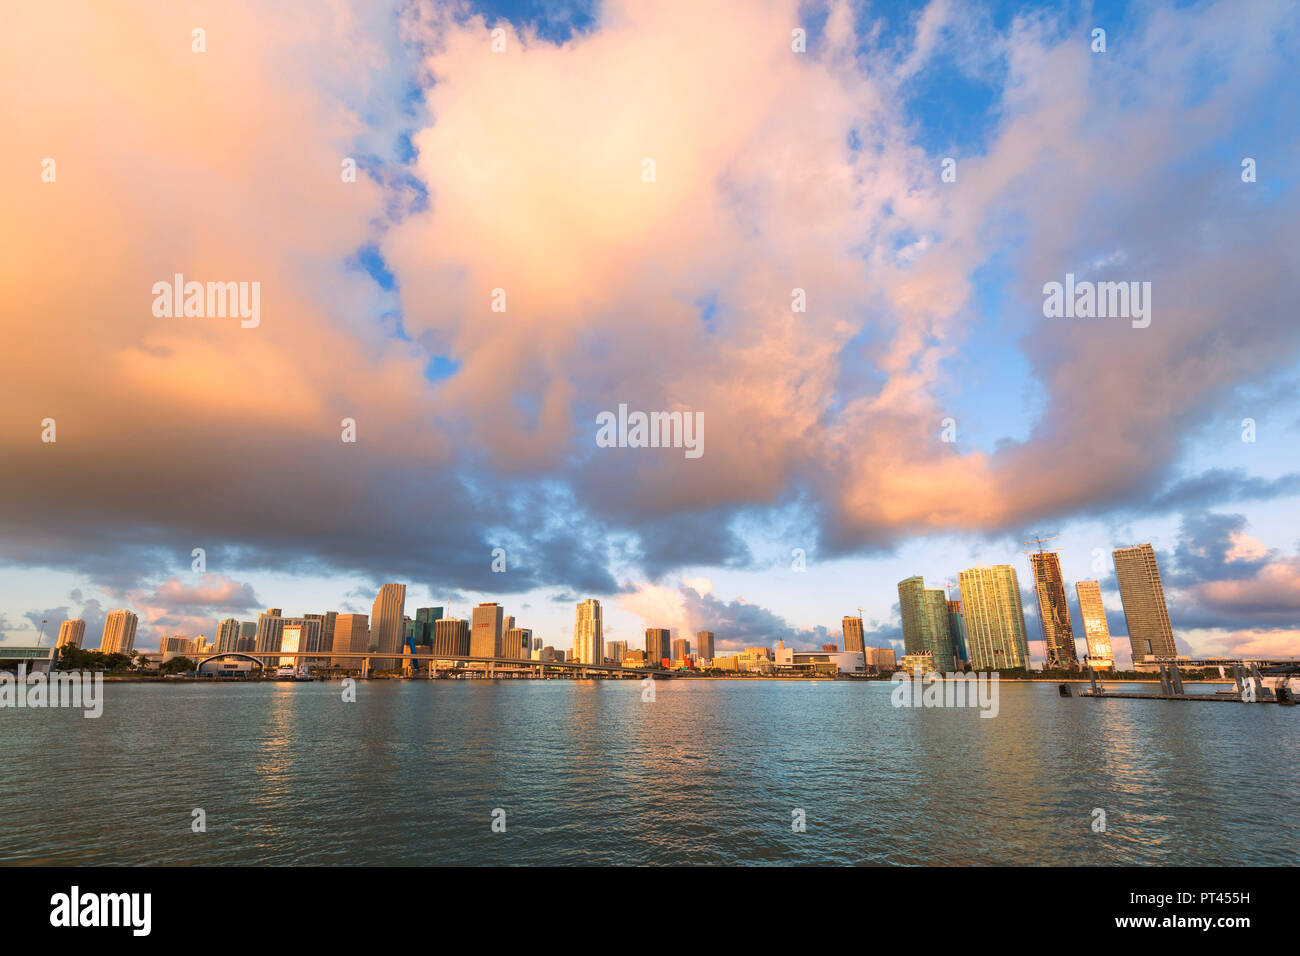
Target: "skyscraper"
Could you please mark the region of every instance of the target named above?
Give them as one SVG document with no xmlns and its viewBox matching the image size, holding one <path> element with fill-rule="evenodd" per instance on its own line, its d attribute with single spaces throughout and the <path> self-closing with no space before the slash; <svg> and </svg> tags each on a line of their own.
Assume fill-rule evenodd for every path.
<svg viewBox="0 0 1300 956">
<path fill-rule="evenodd" d="M 496 602 L 479 603 L 472 611 L 470 650 L 470 656 L 499 658 L 503 656 L 503 635 L 504 615 L 503 608 Z"/>
<path fill-rule="evenodd" d="M 57 640 L 56 647 L 62 647 L 66 645 L 81 648 L 84 637 L 85 623 L 84 619 L 68 619 L 61 624 Z"/>
<path fill-rule="evenodd" d="M 961 600 L 947 600 L 948 612 L 949 630 L 955 657 L 959 663 L 964 662 L 969 663 L 970 659 L 966 639 L 964 619 Z"/>
<path fill-rule="evenodd" d="M 670 633 L 667 628 L 647 628 L 646 633 L 646 655 L 648 667 L 660 667 L 663 660 L 671 658 Z"/>
<path fill-rule="evenodd" d="M 469 655 L 470 647 L 470 635 L 469 622 L 462 619 L 450 618 L 440 618 L 433 622 L 433 654 L 452 657 Z"/>
<path fill-rule="evenodd" d="M 241 624 L 237 619 L 227 618 L 221 622 L 218 628 L 216 648 L 217 653 L 230 653 L 238 650 L 238 643 L 241 630 Z"/>
<path fill-rule="evenodd" d="M 382 654 L 399 654 L 405 631 L 403 621 L 405 604 L 406 588 L 404 584 L 386 583 L 381 588 L 373 604 L 370 619 L 370 638 L 375 650 Z M 395 667 L 395 661 L 382 661 L 376 666 L 383 667 Z"/>
<path fill-rule="evenodd" d="M 1091 666 L 1098 669 L 1109 669 L 1113 667 L 1113 653 L 1105 610 L 1100 594 L 1099 581 L 1078 581 L 1075 586 L 1084 628 L 1087 659 Z"/>
<path fill-rule="evenodd" d="M 1047 667 L 1076 669 L 1078 660 L 1062 573 L 1058 553 L 1051 551 L 1040 551 L 1029 554 L 1034 577 L 1040 615 L 1046 649 Z"/>
<path fill-rule="evenodd" d="M 697 656 L 702 660 L 711 660 L 715 655 L 715 632 L 711 631 L 704 630 L 696 632 L 696 642 Z"/>
<path fill-rule="evenodd" d="M 967 649 L 972 668 L 977 671 L 994 671 L 1027 668 L 1029 659 L 1022 604 L 1015 568 L 1009 565 L 999 565 L 992 568 L 975 568 L 962 571 L 959 576 L 962 611 Z"/>
<path fill-rule="evenodd" d="M 951 639 L 948 626 L 947 596 L 942 589 L 925 589 L 922 576 L 914 576 L 898 583 L 904 643 L 907 654 L 930 653 L 935 670 L 941 673 L 949 673 L 956 670 Z"/>
<path fill-rule="evenodd" d="M 587 599 L 577 605 L 574 632 L 573 645 L 575 660 L 583 663 L 604 664 L 603 623 L 601 605 L 597 599 Z"/>
<path fill-rule="evenodd" d="M 279 650 L 284 622 L 280 608 L 270 608 L 258 615 L 257 628 L 255 639 L 255 653 Z M 261 657 L 264 666 L 273 666 L 274 660 L 270 657 Z"/>
<path fill-rule="evenodd" d="M 503 647 L 502 656 L 511 659 L 529 659 L 531 655 L 532 629 L 528 628 L 513 627 L 505 630 L 503 640 Z"/>
<path fill-rule="evenodd" d="M 328 653 L 332 650 L 334 631 L 336 624 L 338 613 L 331 611 L 318 614 L 304 614 L 305 619 L 319 622 L 319 634 L 315 641 L 315 646 L 308 650 L 318 650 L 324 653 Z"/>
<path fill-rule="evenodd" d="M 672 641 L 672 660 L 677 661 L 684 660 L 690 656 L 690 643 L 688 639 L 679 638 Z"/>
<path fill-rule="evenodd" d="M 1133 662 L 1137 664 L 1149 658 L 1172 658 L 1178 656 L 1154 550 L 1148 542 L 1137 546 L 1113 550 L 1113 558 L 1132 650 Z"/>
<path fill-rule="evenodd" d="M 134 648 L 134 641 L 138 620 L 137 614 L 125 609 L 111 611 L 107 616 L 99 649 L 102 653 L 113 653 L 130 654 Z"/>
<path fill-rule="evenodd" d="M 606 656 L 616 664 L 621 664 L 628 649 L 628 642 L 620 640 L 618 641 L 610 641 L 606 643 Z"/>
<path fill-rule="evenodd" d="M 844 651 L 848 653 L 865 651 L 865 645 L 863 621 L 861 617 L 850 617 L 846 616 L 842 620 Z"/>
<path fill-rule="evenodd" d="M 361 668 L 362 656 L 349 657 L 339 655 L 350 653 L 363 656 L 370 646 L 370 638 L 367 614 L 338 614 L 335 621 L 334 634 L 331 659 L 334 666 L 349 669 Z"/>
</svg>

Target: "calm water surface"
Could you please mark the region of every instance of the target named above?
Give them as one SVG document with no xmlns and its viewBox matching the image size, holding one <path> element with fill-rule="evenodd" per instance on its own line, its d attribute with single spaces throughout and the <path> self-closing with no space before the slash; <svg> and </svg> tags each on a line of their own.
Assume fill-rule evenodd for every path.
<svg viewBox="0 0 1300 956">
<path fill-rule="evenodd" d="M 34 864 L 792 864 L 1296 864 L 1300 858 L 1300 708 L 1241 704 L 1062 699 L 1053 684 L 1001 684 L 999 717 L 981 719 L 976 710 L 894 709 L 887 682 L 659 681 L 656 701 L 643 704 L 639 682 L 506 681 L 361 682 L 355 704 L 341 701 L 341 684 L 107 684 L 104 715 L 92 721 L 71 710 L 0 710 L 5 759 L 0 766 L 0 862 Z M 206 810 L 208 833 L 190 832 L 194 808 Z M 1107 811 L 1107 833 L 1092 832 L 1093 808 Z M 493 809 L 506 810 L 506 833 L 491 832 Z M 805 811 L 806 832 L 791 832 L 793 810 Z"/>
</svg>

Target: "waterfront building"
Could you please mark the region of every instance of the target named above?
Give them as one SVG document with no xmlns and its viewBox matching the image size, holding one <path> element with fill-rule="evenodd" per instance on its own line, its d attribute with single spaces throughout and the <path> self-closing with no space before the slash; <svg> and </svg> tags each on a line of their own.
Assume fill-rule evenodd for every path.
<svg viewBox="0 0 1300 956">
<path fill-rule="evenodd" d="M 690 644 L 689 640 L 682 638 L 672 640 L 672 659 L 675 661 L 682 661 L 687 659 L 690 655 Z"/>
<path fill-rule="evenodd" d="M 504 635 L 502 657 L 525 660 L 531 657 L 532 629 L 513 627 L 506 630 Z"/>
<path fill-rule="evenodd" d="M 359 669 L 362 665 L 362 657 L 370 647 L 370 635 L 367 614 L 338 614 L 336 618 L 333 645 L 331 649 L 331 658 L 333 666 L 346 669 Z M 351 654 L 359 656 L 339 656 Z"/>
<path fill-rule="evenodd" d="M 1137 665 L 1149 658 L 1176 658 L 1177 652 L 1155 553 L 1149 542 L 1137 546 L 1113 550 L 1113 558 L 1131 646 L 1133 662 Z"/>
<path fill-rule="evenodd" d="M 865 652 L 861 651 L 847 652 L 838 652 L 838 645 L 829 650 L 825 648 L 815 651 L 785 648 L 782 640 L 776 651 L 774 663 L 777 669 L 785 669 L 812 674 L 861 674 L 866 672 Z"/>
<path fill-rule="evenodd" d="M 955 665 L 951 637 L 949 633 L 947 598 L 942 589 L 925 589 L 922 576 L 914 576 L 899 582 L 898 586 L 905 652 L 913 655 L 929 653 L 934 667 L 942 673 L 949 673 L 955 670 Z"/>
<path fill-rule="evenodd" d="M 863 620 L 860 616 L 856 617 L 847 616 L 842 619 L 843 640 L 845 653 L 865 652 L 865 642 Z"/>
<path fill-rule="evenodd" d="M 258 615 L 257 627 L 255 639 L 255 653 L 260 653 L 280 650 L 280 642 L 284 620 L 281 615 L 281 608 L 270 608 Z M 274 660 L 268 656 L 260 659 L 264 666 L 271 666 Z"/>
<path fill-rule="evenodd" d="M 1039 551 L 1028 554 L 1033 575 L 1046 651 L 1046 667 L 1054 669 L 1076 669 L 1079 663 L 1072 630 L 1072 626 L 1058 553 L 1053 551 Z"/>
<path fill-rule="evenodd" d="M 701 630 L 696 633 L 696 649 L 697 657 L 702 660 L 711 660 L 715 652 L 715 632 L 707 630 Z"/>
<path fill-rule="evenodd" d="M 1098 581 L 1078 581 L 1075 586 L 1085 633 L 1086 659 L 1090 666 L 1098 670 L 1113 670 L 1114 660 L 1108 623 Z"/>
<path fill-rule="evenodd" d="M 873 667 L 880 673 L 891 672 L 897 668 L 896 653 L 893 648 L 866 648 L 865 652 L 867 664 Z"/>
<path fill-rule="evenodd" d="M 432 652 L 434 656 L 444 655 L 451 657 L 460 657 L 469 656 L 471 639 L 469 622 L 463 619 L 449 618 L 440 618 L 433 622 L 433 639 Z"/>
<path fill-rule="evenodd" d="M 1009 565 L 967 569 L 959 574 L 965 640 L 972 670 L 984 672 L 1029 668 L 1029 656 L 1021 596 L 1015 569 Z"/>
<path fill-rule="evenodd" d="M 107 615 L 99 649 L 102 653 L 113 653 L 130 654 L 134 648 L 134 642 L 138 621 L 137 615 L 127 609 L 117 609 Z"/>
<path fill-rule="evenodd" d="M 72 646 L 81 649 L 85 631 L 85 619 L 68 619 L 61 623 L 57 640 L 56 647 Z"/>
<path fill-rule="evenodd" d="M 960 600 L 951 600 L 947 601 L 949 630 L 955 660 L 959 668 L 970 661 L 965 632 L 965 624 L 962 611 L 962 604 Z"/>
<path fill-rule="evenodd" d="M 925 675 L 936 671 L 933 656 L 928 652 L 905 653 L 900 663 L 900 669 L 909 674 L 920 674 Z"/>
<path fill-rule="evenodd" d="M 241 631 L 241 622 L 233 618 L 227 618 L 220 623 L 218 628 L 216 646 L 218 653 L 229 653 L 238 651 L 238 644 Z"/>
<path fill-rule="evenodd" d="M 497 602 L 485 602 L 477 605 L 471 612 L 471 625 L 470 656 L 502 658 L 504 631 L 504 610 Z"/>
<path fill-rule="evenodd" d="M 319 631 L 315 641 L 315 646 L 308 649 L 314 651 L 320 651 L 324 656 L 332 651 L 334 634 L 338 612 L 332 611 L 316 614 L 305 614 L 303 619 L 319 622 Z"/>
<path fill-rule="evenodd" d="M 628 650 L 628 642 L 623 640 L 606 641 L 606 658 L 616 664 L 621 664 Z"/>
<path fill-rule="evenodd" d="M 573 641 L 573 653 L 571 660 L 582 663 L 604 664 L 604 649 L 602 610 L 599 600 L 587 599 L 577 605 Z"/>
<path fill-rule="evenodd" d="M 645 633 L 646 637 L 646 656 L 650 666 L 655 667 L 661 666 L 662 661 L 671 657 L 670 638 L 670 630 L 663 628 L 648 628 Z"/>
<path fill-rule="evenodd" d="M 405 631 L 403 620 L 405 607 L 406 585 L 395 583 L 386 583 L 381 588 L 373 604 L 370 619 L 371 642 L 377 652 L 385 654 L 399 654 Z M 383 661 L 378 666 L 390 669 L 395 665 L 390 661 Z"/>
</svg>

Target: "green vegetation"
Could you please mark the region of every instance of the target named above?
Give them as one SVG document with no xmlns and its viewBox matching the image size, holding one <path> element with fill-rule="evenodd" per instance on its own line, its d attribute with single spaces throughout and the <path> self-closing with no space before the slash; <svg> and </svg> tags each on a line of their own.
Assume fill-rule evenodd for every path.
<svg viewBox="0 0 1300 956">
<path fill-rule="evenodd" d="M 127 673 L 142 669 L 139 660 L 133 660 L 132 655 L 119 653 L 105 653 L 98 651 L 86 650 L 66 644 L 60 651 L 56 667 L 61 670 L 77 670 L 100 671 L 112 673 Z"/>
</svg>

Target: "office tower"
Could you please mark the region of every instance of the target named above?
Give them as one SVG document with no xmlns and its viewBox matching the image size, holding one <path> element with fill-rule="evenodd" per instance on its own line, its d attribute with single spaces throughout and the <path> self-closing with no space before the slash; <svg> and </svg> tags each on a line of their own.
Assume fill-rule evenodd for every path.
<svg viewBox="0 0 1300 956">
<path fill-rule="evenodd" d="M 577 605 L 573 642 L 574 660 L 583 663 L 603 664 L 604 658 L 603 623 L 601 605 L 597 599 L 587 599 Z"/>
<path fill-rule="evenodd" d="M 1075 586 L 1085 633 L 1086 654 L 1088 664 L 1097 669 L 1111 669 L 1113 665 L 1113 655 L 1107 619 L 1100 593 L 1099 581 L 1078 581 Z"/>
<path fill-rule="evenodd" d="M 689 640 L 680 638 L 672 641 L 672 660 L 677 661 L 684 660 L 690 656 L 690 644 Z"/>
<path fill-rule="evenodd" d="M 914 576 L 898 583 L 898 589 L 905 647 L 908 654 L 930 653 L 934 669 L 941 673 L 949 673 L 955 670 L 953 650 L 948 624 L 947 596 L 942 589 L 925 589 L 922 576 Z"/>
<path fill-rule="evenodd" d="M 1077 667 L 1077 654 L 1058 553 L 1050 551 L 1040 551 L 1029 554 L 1033 574 L 1046 650 L 1047 667 L 1058 669 L 1073 669 Z"/>
<path fill-rule="evenodd" d="M 865 648 L 866 663 L 874 667 L 879 672 L 893 671 L 897 664 L 895 651 L 891 648 Z"/>
<path fill-rule="evenodd" d="M 616 641 L 610 641 L 606 643 L 606 657 L 615 664 L 621 664 L 628 650 L 628 641 L 618 640 Z"/>
<path fill-rule="evenodd" d="M 283 618 L 279 650 L 284 653 L 309 653 L 320 652 L 324 655 L 328 653 L 328 649 L 322 647 L 323 615 L 306 615 L 301 618 Z M 282 657 L 279 662 L 279 666 L 294 666 L 307 663 L 305 658 Z"/>
<path fill-rule="evenodd" d="M 532 642 L 532 629 L 513 627 L 504 631 L 502 656 L 511 659 L 528 659 L 531 655 L 530 646 Z"/>
<path fill-rule="evenodd" d="M 134 641 L 138 620 L 137 614 L 125 609 L 119 609 L 111 612 L 107 615 L 99 649 L 102 653 L 113 653 L 130 654 L 134 648 Z"/>
<path fill-rule="evenodd" d="M 503 631 L 504 620 L 502 607 L 494 601 L 477 605 L 472 612 L 470 656 L 479 657 L 502 657 Z"/>
<path fill-rule="evenodd" d="M 648 666 L 659 667 L 664 659 L 670 658 L 671 650 L 669 645 L 670 639 L 670 633 L 668 629 L 660 628 L 647 628 L 646 633 L 646 655 Z"/>
<path fill-rule="evenodd" d="M 949 600 L 947 604 L 949 629 L 955 659 L 959 662 L 969 663 L 970 659 L 966 639 L 965 624 L 962 612 L 962 604 L 960 600 Z"/>
<path fill-rule="evenodd" d="M 161 637 L 159 643 L 159 654 L 190 654 L 194 648 L 194 641 L 186 635 L 174 635 L 169 637 Z"/>
<path fill-rule="evenodd" d="M 237 619 L 227 618 L 220 623 L 218 629 L 216 647 L 218 653 L 229 653 L 237 651 L 241 625 Z"/>
<path fill-rule="evenodd" d="M 383 654 L 400 654 L 404 628 L 403 624 L 406 589 L 404 584 L 386 583 L 381 588 L 373 604 L 370 619 L 371 642 L 377 652 Z M 392 662 L 381 662 L 385 664 L 392 666 Z"/>
<path fill-rule="evenodd" d="M 319 626 L 319 632 L 314 642 L 315 646 L 307 649 L 313 651 L 319 651 L 326 655 L 332 650 L 334 630 L 336 625 L 337 612 L 332 611 L 319 614 L 305 614 L 303 619 L 318 622 Z"/>
<path fill-rule="evenodd" d="M 470 633 L 469 622 L 462 619 L 448 618 L 439 618 L 433 622 L 433 654 L 451 657 L 463 657 L 470 655 Z"/>
<path fill-rule="evenodd" d="M 959 576 L 964 627 L 966 644 L 972 669 L 985 672 L 1028 668 L 1029 658 L 1021 598 L 1016 571 L 1011 565 L 999 565 L 992 568 L 975 568 L 962 571 Z"/>
<path fill-rule="evenodd" d="M 1175 658 L 1177 652 L 1154 549 L 1148 542 L 1134 547 L 1117 549 L 1112 553 L 1135 665 L 1149 658 Z"/>
<path fill-rule="evenodd" d="M 335 621 L 333 645 L 331 649 L 331 659 L 333 666 L 348 669 L 359 669 L 362 664 L 362 656 L 339 656 L 349 654 L 364 655 L 370 645 L 370 635 L 367 614 L 338 614 Z"/>
<path fill-rule="evenodd" d="M 282 630 L 284 623 L 280 608 L 271 608 L 259 614 L 255 640 L 255 653 L 279 650 Z M 264 665 L 269 666 L 273 664 L 273 659 L 269 657 L 260 658 Z"/>
<path fill-rule="evenodd" d="M 57 640 L 56 647 L 70 646 L 80 648 L 84 639 L 85 623 L 84 619 L 68 619 L 61 624 Z"/>
<path fill-rule="evenodd" d="M 257 622 L 246 621 L 240 623 L 240 631 L 236 651 L 247 653 L 253 651 L 255 647 L 257 627 Z"/>
<path fill-rule="evenodd" d="M 842 619 L 843 639 L 845 652 L 865 652 L 865 643 L 863 621 L 861 617 L 851 617 L 847 616 Z"/>
<path fill-rule="evenodd" d="M 711 631 L 703 630 L 696 633 L 696 646 L 698 658 L 702 660 L 710 660 L 714 657 L 715 651 L 715 632 Z"/>
<path fill-rule="evenodd" d="M 516 628 L 516 620 L 514 615 L 505 615 L 503 626 L 504 630 L 508 631 Z"/>
</svg>

